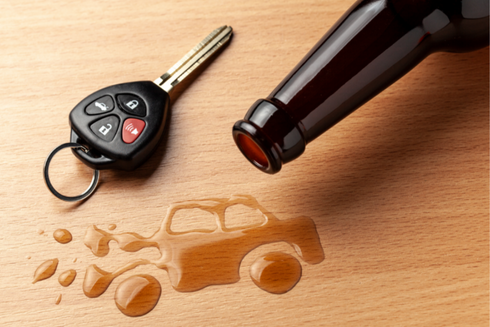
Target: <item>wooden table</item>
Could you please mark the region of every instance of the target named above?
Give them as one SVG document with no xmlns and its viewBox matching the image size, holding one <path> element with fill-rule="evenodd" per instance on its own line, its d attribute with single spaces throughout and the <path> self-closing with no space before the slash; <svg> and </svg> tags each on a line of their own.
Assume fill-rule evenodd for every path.
<svg viewBox="0 0 490 327">
<path fill-rule="evenodd" d="M 3 0 L 0 16 L 0 44 L 2 135 L 0 163 L 2 168 L 0 254 L 0 325 L 5 326 L 195 326 L 226 325 L 429 326 L 489 326 L 489 48 L 466 54 L 437 53 L 429 57 L 406 76 L 308 146 L 305 153 L 274 176 L 266 175 L 250 165 L 236 148 L 230 130 L 257 98 L 266 97 L 354 1 L 231 1 L 92 1 L 59 1 Z M 247 271 L 256 256 L 274 249 L 296 255 L 286 243 L 264 245 L 246 256 L 240 268 L 241 280 L 234 284 L 208 287 L 198 292 L 180 293 L 171 288 L 166 271 L 148 265 L 130 272 L 154 275 L 162 285 L 162 297 L 153 311 L 139 318 L 128 318 L 117 309 L 112 296 L 122 277 L 118 278 L 100 298 L 87 298 L 81 290 L 85 268 L 92 263 L 110 271 L 137 257 L 158 258 L 155 248 L 129 254 L 113 247 L 107 257 L 97 258 L 82 244 L 85 231 L 94 224 L 107 231 L 109 224 L 117 224 L 116 232 L 134 232 L 148 237 L 158 229 L 169 204 L 178 201 L 216 197 L 227 198 L 234 194 L 250 194 L 281 220 L 306 215 L 315 221 L 326 259 L 318 265 L 304 264 L 301 281 L 287 294 L 273 295 L 256 288 Z M 42 177 L 43 160 L 54 147 L 69 140 L 68 112 L 87 95 L 110 84 L 140 80 L 154 80 L 213 29 L 226 24 L 233 26 L 235 35 L 230 45 L 172 104 L 167 134 L 152 158 L 135 172 L 102 171 L 102 180 L 95 194 L 84 203 L 64 203 L 48 192 Z M 92 173 L 66 150 L 58 154 L 52 165 L 53 181 L 61 191 L 75 193 L 85 190 Z M 33 272 L 44 260 L 59 258 L 58 270 L 52 278 L 32 284 Z M 65 289 L 58 282 L 59 273 L 72 268 L 79 273 L 74 283 Z M 66 245 L 58 244 L 51 235 L 58 228 L 68 229 L 75 239 Z M 196 228 L 199 216 L 194 213 L 180 217 L 180 228 Z M 63 301 L 57 306 L 54 301 L 60 293 Z M 237 214 L 236 220 L 250 217 Z"/>
</svg>

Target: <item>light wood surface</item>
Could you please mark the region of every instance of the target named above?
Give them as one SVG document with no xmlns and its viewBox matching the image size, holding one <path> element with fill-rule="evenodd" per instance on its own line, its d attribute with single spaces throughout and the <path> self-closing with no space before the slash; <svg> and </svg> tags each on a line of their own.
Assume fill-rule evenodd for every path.
<svg viewBox="0 0 490 327">
<path fill-rule="evenodd" d="M 337 326 L 489 326 L 489 48 L 466 54 L 434 53 L 403 78 L 311 144 L 300 158 L 284 166 L 280 173 L 270 177 L 249 164 L 234 145 L 230 130 L 257 98 L 266 97 L 349 6 L 353 0 L 251 1 L 184 0 L 180 1 L 63 1 L 3 0 L 0 13 L 0 54 L 1 166 L 0 213 L 2 225 L 0 236 L 0 325 L 5 326 L 253 326 L 314 325 Z M 240 269 L 241 280 L 235 284 L 209 287 L 189 294 L 175 291 L 170 285 L 166 272 L 150 266 L 139 267 L 132 272 L 154 275 L 162 284 L 162 295 L 156 308 L 145 317 L 127 318 L 115 307 L 113 294 L 122 277 L 115 280 L 106 293 L 95 299 L 86 298 L 81 287 L 86 267 L 92 263 L 110 271 L 137 257 L 158 258 L 155 249 L 128 254 L 114 247 L 107 257 L 97 258 L 83 244 L 84 233 L 92 223 L 106 230 L 110 224 L 117 224 L 117 232 L 135 232 L 148 237 L 158 229 L 170 202 L 214 197 L 227 198 L 234 194 L 250 194 L 281 220 L 306 215 L 315 221 L 326 259 L 318 265 L 303 264 L 302 280 L 288 293 L 274 296 L 254 286 L 247 272 L 256 255 L 275 248 L 296 255 L 287 244 L 265 245 L 246 256 Z M 42 177 L 42 165 L 49 152 L 56 146 L 69 140 L 68 112 L 88 94 L 111 84 L 140 80 L 152 80 L 164 72 L 213 29 L 224 24 L 233 26 L 235 35 L 228 48 L 188 87 L 172 105 L 168 132 L 152 158 L 135 172 L 102 171 L 102 181 L 94 195 L 82 204 L 63 203 L 48 192 Z M 91 172 L 67 151 L 58 155 L 52 167 L 54 183 L 64 192 L 80 193 L 90 181 Z M 60 267 L 52 278 L 32 285 L 33 272 L 43 261 L 58 258 Z M 58 283 L 58 275 L 71 268 L 79 273 L 73 285 L 65 288 Z M 60 227 L 72 232 L 74 240 L 66 245 L 57 243 L 51 234 Z M 182 216 L 179 228 L 196 227 L 195 218 Z M 54 303 L 59 294 L 63 294 L 60 305 Z"/>
</svg>

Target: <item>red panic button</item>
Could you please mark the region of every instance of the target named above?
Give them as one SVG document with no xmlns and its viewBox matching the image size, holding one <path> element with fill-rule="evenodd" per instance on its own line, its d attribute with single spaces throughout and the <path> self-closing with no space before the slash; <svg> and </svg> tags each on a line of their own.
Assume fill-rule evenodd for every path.
<svg viewBox="0 0 490 327">
<path fill-rule="evenodd" d="M 125 120 L 123 126 L 122 134 L 122 138 L 125 143 L 130 144 L 134 142 L 140 135 L 144 129 L 146 125 L 144 121 L 139 119 L 132 118 L 128 118 L 130 119 Z"/>
</svg>

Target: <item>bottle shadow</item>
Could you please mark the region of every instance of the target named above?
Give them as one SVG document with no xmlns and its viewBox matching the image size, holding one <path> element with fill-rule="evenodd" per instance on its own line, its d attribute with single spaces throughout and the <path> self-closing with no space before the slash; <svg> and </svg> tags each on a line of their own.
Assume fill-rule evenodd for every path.
<svg viewBox="0 0 490 327">
<path fill-rule="evenodd" d="M 356 217 L 346 218 L 345 212 L 351 211 L 353 207 L 365 206 L 372 208 L 369 202 L 372 196 L 380 196 L 389 189 L 389 183 L 417 168 L 416 163 L 427 159 L 423 156 L 434 155 L 432 151 L 439 151 L 446 156 L 449 147 L 448 140 L 454 139 L 457 147 L 462 147 L 461 131 L 468 131 L 472 139 L 472 149 L 474 149 L 475 129 L 481 134 L 486 130 L 486 138 L 477 146 L 488 153 L 481 158 L 488 159 L 489 83 L 489 47 L 478 51 L 464 54 L 437 53 L 424 67 L 423 80 L 416 75 L 411 75 L 412 83 L 406 85 L 421 85 L 416 88 L 398 88 L 395 96 L 391 95 L 381 101 L 373 99 L 372 113 L 375 118 L 364 116 L 362 124 L 373 122 L 370 126 L 354 130 L 349 136 L 349 142 L 341 141 L 344 146 L 338 149 L 319 149 L 326 152 L 316 155 L 308 169 L 313 172 L 302 178 L 301 185 L 314 185 L 314 191 L 302 200 L 303 205 L 310 208 L 322 203 L 320 217 L 326 218 L 316 220 L 319 227 L 334 224 L 346 225 L 345 219 L 360 221 L 359 219 L 369 220 L 373 217 Z M 298 180 L 288 181 L 286 186 L 281 184 L 278 188 L 291 189 Z M 324 136 L 314 142 L 328 142 L 328 136 Z M 397 197 L 393 194 L 387 194 L 387 198 Z M 435 171 L 439 162 L 434 165 Z M 390 114 L 384 115 L 384 110 Z"/>
</svg>

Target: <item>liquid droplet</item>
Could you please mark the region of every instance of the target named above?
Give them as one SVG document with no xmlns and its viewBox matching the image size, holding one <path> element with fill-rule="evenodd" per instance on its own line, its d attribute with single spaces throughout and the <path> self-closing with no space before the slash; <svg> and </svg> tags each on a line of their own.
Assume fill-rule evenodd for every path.
<svg viewBox="0 0 490 327">
<path fill-rule="evenodd" d="M 57 229 L 53 234 L 54 239 L 58 242 L 62 244 L 64 244 L 68 243 L 72 240 L 72 236 L 70 232 L 68 230 L 64 229 Z"/>
<path fill-rule="evenodd" d="M 108 229 L 111 230 L 111 231 L 116 229 L 117 225 L 116 224 L 112 224 L 108 226 Z"/>
<path fill-rule="evenodd" d="M 276 294 L 282 294 L 287 292 L 294 287 L 301 277 L 302 270 L 299 261 L 294 257 L 288 254 L 281 252 L 271 252 L 256 259 L 250 268 L 250 275 L 255 284 L 260 288 L 268 292 Z"/>
<path fill-rule="evenodd" d="M 53 259 L 45 262 L 40 265 L 36 270 L 34 274 L 34 277 L 33 284 L 41 280 L 47 279 L 48 278 L 52 276 L 55 272 L 57 268 L 58 263 L 58 259 Z"/>
<path fill-rule="evenodd" d="M 30 260 L 31 258 L 31 256 L 26 256 L 26 259 Z"/>
<path fill-rule="evenodd" d="M 87 297 L 94 298 L 99 296 L 105 292 L 109 286 L 113 279 L 113 275 L 110 273 L 101 269 L 95 265 L 91 265 L 87 268 L 83 284 L 83 289 L 84 293 Z"/>
<path fill-rule="evenodd" d="M 59 294 L 55 301 L 55 304 L 58 305 L 60 304 L 62 298 L 62 294 Z"/>
<path fill-rule="evenodd" d="M 83 289 L 84 293 L 87 297 L 94 298 L 99 296 L 103 294 L 107 289 L 115 278 L 127 271 L 135 268 L 140 265 L 150 264 L 151 262 L 148 260 L 141 259 L 132 262 L 121 268 L 112 273 L 105 271 L 101 269 L 95 265 L 91 265 L 87 268 L 84 279 L 83 284 Z"/>
<path fill-rule="evenodd" d="M 77 258 L 74 258 L 73 261 L 73 263 L 77 262 Z"/>
<path fill-rule="evenodd" d="M 124 314 L 128 316 L 135 317 L 144 315 L 151 311 L 155 307 L 159 300 L 161 293 L 161 287 L 159 282 L 153 277 L 149 275 L 136 275 L 130 277 L 119 284 L 116 290 L 114 299 L 119 310 Z"/>
<path fill-rule="evenodd" d="M 44 230 L 40 229 L 36 232 L 40 235 L 44 234 Z"/>
<path fill-rule="evenodd" d="M 59 276 L 58 280 L 61 285 L 65 287 L 66 287 L 72 284 L 72 283 L 75 279 L 77 274 L 75 270 L 71 269 L 64 272 Z"/>
</svg>

